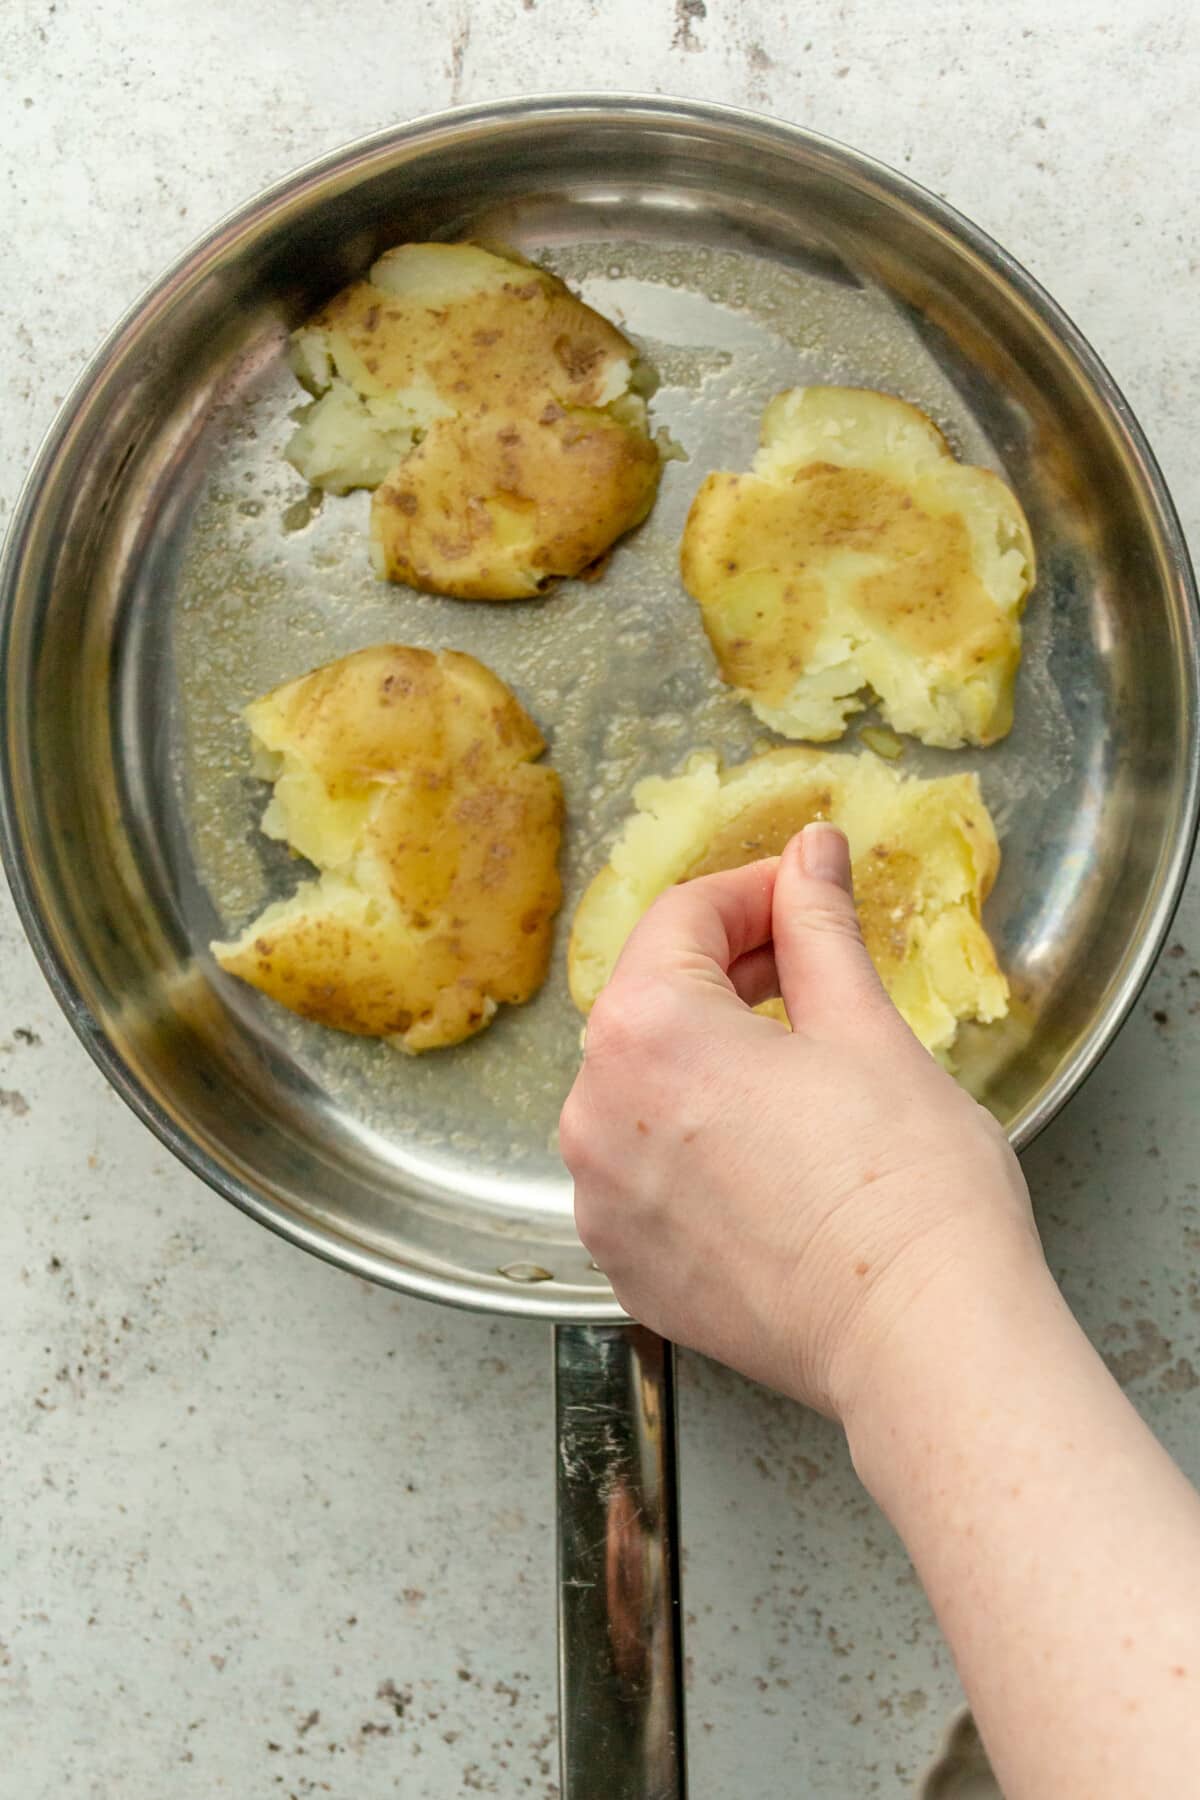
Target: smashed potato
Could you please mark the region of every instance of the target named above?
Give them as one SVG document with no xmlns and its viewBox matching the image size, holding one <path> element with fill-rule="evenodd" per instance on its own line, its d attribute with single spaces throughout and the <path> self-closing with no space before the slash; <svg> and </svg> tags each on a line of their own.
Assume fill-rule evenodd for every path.
<svg viewBox="0 0 1200 1800">
<path fill-rule="evenodd" d="M 648 514 L 656 493 L 662 459 L 648 432 L 645 401 L 636 391 L 636 350 L 618 330 L 546 271 L 472 245 L 431 243 L 399 246 L 377 260 L 368 277 L 341 292 L 293 336 L 293 363 L 299 377 L 315 395 L 285 453 L 308 482 L 335 492 L 372 487 L 372 558 L 379 576 L 457 598 L 498 600 L 534 596 L 556 577 L 577 575 Z"/>
<path fill-rule="evenodd" d="M 546 746 L 535 724 L 496 675 L 467 654 L 390 645 L 361 650 L 272 691 L 246 708 L 259 772 L 275 783 L 261 828 L 318 866 L 319 878 L 304 882 L 293 897 L 270 905 L 237 940 L 211 946 L 220 966 L 299 1014 L 346 1032 L 382 1038 L 411 1053 L 454 1044 L 485 1028 L 502 1002 L 525 1002 L 544 981 L 561 890 L 556 864 L 563 810 L 558 774 L 537 760 Z"/>
<path fill-rule="evenodd" d="M 581 1012 L 591 1010 L 632 928 L 657 895 L 675 883 L 779 853 L 793 834 L 815 819 L 829 819 L 845 830 L 850 842 L 857 902 L 867 947 L 891 997 L 921 1042 L 935 1054 L 947 1053 L 962 1019 L 997 1020 L 1007 1013 L 1008 988 L 979 915 L 1000 866 L 997 840 L 974 774 L 927 780 L 903 776 L 874 756 L 785 746 L 722 772 L 715 755 L 696 755 L 682 776 L 643 780 L 634 791 L 635 812 L 578 906 L 570 936 L 568 965 L 571 994 Z M 786 1019 L 779 1000 L 762 1008 Z"/>
<path fill-rule="evenodd" d="M 709 474 L 691 508 L 680 553 L 683 582 L 698 604 L 722 672 L 767 724 L 786 736 L 824 742 L 842 736 L 849 716 L 875 700 L 887 725 L 935 746 L 988 745 L 1011 729 L 1013 688 L 1020 655 L 1020 616 L 1035 575 L 1034 545 L 1020 503 L 995 473 L 957 462 L 935 425 L 913 406 L 871 390 L 816 387 L 781 392 L 766 409 L 752 472 Z"/>
</svg>

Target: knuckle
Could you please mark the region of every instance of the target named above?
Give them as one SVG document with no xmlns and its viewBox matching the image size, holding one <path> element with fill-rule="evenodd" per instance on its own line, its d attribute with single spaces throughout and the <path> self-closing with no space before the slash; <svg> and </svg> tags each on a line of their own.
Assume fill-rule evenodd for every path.
<svg viewBox="0 0 1200 1800">
<path fill-rule="evenodd" d="M 594 1004 L 587 1020 L 585 1036 L 585 1054 L 590 1058 L 610 1053 L 621 1054 L 628 1046 L 630 1037 L 627 1016 L 612 986 L 603 991 Z"/>
<path fill-rule="evenodd" d="M 585 1041 L 585 1053 L 589 1058 L 602 1057 L 623 1060 L 631 1059 L 642 1053 L 653 1038 L 658 1009 L 655 1004 L 653 991 L 644 983 L 633 989 L 619 982 L 605 989 L 598 998 L 588 1019 Z"/>
</svg>

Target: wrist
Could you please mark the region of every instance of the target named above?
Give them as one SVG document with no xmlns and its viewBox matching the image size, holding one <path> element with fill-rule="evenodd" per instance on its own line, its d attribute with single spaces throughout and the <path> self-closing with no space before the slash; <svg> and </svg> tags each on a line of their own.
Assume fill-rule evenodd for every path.
<svg viewBox="0 0 1200 1800">
<path fill-rule="evenodd" d="M 1047 1267 L 1035 1230 L 1018 1223 L 1014 1229 L 991 1231 L 984 1242 L 945 1247 L 940 1256 L 930 1255 L 920 1273 L 905 1280 L 899 1293 L 880 1295 L 880 1306 L 854 1344 L 840 1371 L 839 1413 L 857 1473 L 867 1489 L 887 1512 L 890 1482 L 913 1459 L 938 1438 L 940 1424 L 962 1413 L 984 1418 L 1016 1367 L 1038 1363 L 1065 1328 L 1083 1341 Z"/>
</svg>

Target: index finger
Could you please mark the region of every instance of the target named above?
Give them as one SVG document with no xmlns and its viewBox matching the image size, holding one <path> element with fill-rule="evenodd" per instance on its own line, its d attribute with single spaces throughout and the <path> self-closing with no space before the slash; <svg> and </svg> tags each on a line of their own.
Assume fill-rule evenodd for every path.
<svg viewBox="0 0 1200 1800">
<path fill-rule="evenodd" d="M 613 975 L 643 979 L 677 973 L 719 978 L 733 991 L 727 972 L 738 958 L 771 942 L 772 900 L 779 858 L 771 858 L 683 883 L 660 894 L 633 930 L 619 956 Z"/>
</svg>

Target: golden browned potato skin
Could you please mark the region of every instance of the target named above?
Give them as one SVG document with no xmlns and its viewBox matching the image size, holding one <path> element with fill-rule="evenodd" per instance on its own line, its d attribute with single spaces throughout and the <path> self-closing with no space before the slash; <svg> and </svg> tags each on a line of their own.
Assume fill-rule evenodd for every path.
<svg viewBox="0 0 1200 1800">
<path fill-rule="evenodd" d="M 901 775 L 874 756 L 791 747 L 774 750 L 722 773 L 714 757 L 698 757 L 681 777 L 643 781 L 634 793 L 637 810 L 576 910 L 567 957 L 572 995 L 581 1010 L 588 1011 L 610 974 L 627 934 L 658 893 L 673 884 L 778 854 L 794 834 L 815 819 L 833 820 L 850 838 L 856 897 L 867 948 L 893 1000 L 927 1049 L 947 1053 L 962 1018 L 997 1019 L 1007 1012 L 1007 986 L 979 915 L 999 869 L 999 848 L 974 775 L 958 775 L 925 781 Z M 780 1001 L 763 1008 L 785 1019 Z"/>
<path fill-rule="evenodd" d="M 344 342 L 332 350 L 340 371 L 364 394 L 377 396 L 427 383 L 461 417 L 514 412 L 555 399 L 565 406 L 593 406 L 611 399 L 613 370 L 633 358 L 633 346 L 613 324 L 576 297 L 561 280 L 538 266 L 470 244 L 405 244 L 379 258 L 367 278 L 343 290 L 303 326 L 297 336 L 319 333 Z"/>
<path fill-rule="evenodd" d="M 662 460 L 647 431 L 645 403 L 628 389 L 637 352 L 618 330 L 546 271 L 468 244 L 403 245 L 380 259 L 368 278 L 339 294 L 295 335 L 295 360 L 302 379 L 323 395 L 289 446 L 289 456 L 309 479 L 340 491 L 358 485 L 378 488 L 372 501 L 372 555 L 379 575 L 455 598 L 497 600 L 530 597 L 558 577 L 578 574 L 647 515 L 657 490 Z"/>
<path fill-rule="evenodd" d="M 423 590 L 468 599 L 526 598 L 540 591 L 553 575 L 580 574 L 605 553 L 617 536 L 642 521 L 654 500 L 661 464 L 655 444 L 597 408 L 564 411 L 551 402 L 538 419 L 495 424 L 455 421 L 436 424 L 418 448 L 384 482 L 373 496 L 371 526 L 378 567 L 387 577 Z"/>
<path fill-rule="evenodd" d="M 390 1040 L 411 1052 L 455 1044 L 486 1026 L 499 1004 L 526 1001 L 544 981 L 561 890 L 556 864 L 563 812 L 557 773 L 536 761 L 545 747 L 537 727 L 498 678 L 469 655 L 389 645 L 359 651 L 265 695 L 246 711 L 257 747 L 277 781 L 263 830 L 288 841 L 323 871 L 293 898 L 270 907 L 236 941 L 212 946 L 220 966 L 302 1016 L 347 1032 Z"/>
<path fill-rule="evenodd" d="M 698 604 L 723 676 L 743 693 L 763 720 L 788 736 L 824 741 L 843 735 L 848 717 L 874 695 L 888 724 L 940 747 L 993 743 L 1011 727 L 1013 686 L 1020 656 L 1020 614 L 1035 573 L 1032 540 L 1018 501 L 994 473 L 957 463 L 933 423 L 902 401 L 866 390 L 815 388 L 780 394 L 764 415 L 762 445 L 752 473 L 710 473 L 693 502 L 681 548 L 681 577 Z"/>
</svg>

